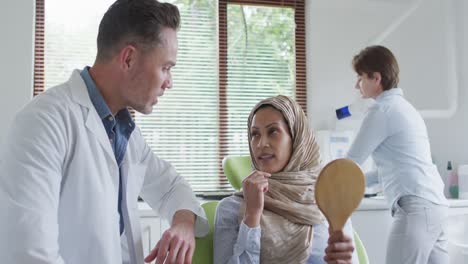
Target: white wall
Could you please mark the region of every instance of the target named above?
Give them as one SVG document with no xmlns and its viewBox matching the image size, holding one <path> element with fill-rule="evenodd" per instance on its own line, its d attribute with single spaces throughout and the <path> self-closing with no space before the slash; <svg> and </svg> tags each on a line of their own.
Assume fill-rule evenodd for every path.
<svg viewBox="0 0 468 264">
<path fill-rule="evenodd" d="M 446 119 L 439 119 L 427 120 L 427 124 L 431 140 L 431 146 L 436 160 L 438 164 L 446 163 L 446 161 L 450 159 L 455 161 L 455 165 L 462 164 L 468 164 L 468 75 L 468 2 L 464 0 L 457 0 L 458 4 L 458 9 L 457 20 L 459 41 L 457 43 L 457 49 L 459 61 L 459 83 L 460 85 L 458 103 L 458 109 L 456 113 L 452 118 Z"/>
<path fill-rule="evenodd" d="M 450 100 L 452 88 L 458 88 L 458 109 L 451 118 L 425 118 L 428 129 L 434 159 L 441 169 L 448 160 L 454 161 L 455 165 L 462 163 L 468 164 L 468 139 L 462 135 L 468 135 L 468 118 L 462 114 L 468 112 L 468 68 L 468 2 L 461 0 L 426 0 L 418 1 L 388 0 L 384 1 L 376 0 L 307 0 L 306 11 L 307 49 L 308 107 L 311 124 L 316 129 L 329 129 L 336 108 L 346 105 L 352 101 L 354 94 L 355 75 L 351 67 L 352 57 L 365 47 L 374 44 L 382 33 L 389 29 L 404 17 L 406 12 L 414 7 L 414 11 L 391 30 L 387 37 L 378 43 L 389 47 L 395 54 L 399 62 L 401 71 L 400 85 L 403 89 L 407 98 L 420 110 L 434 110 L 438 113 L 445 113 L 454 104 Z M 451 38 L 450 31 L 453 27 L 455 33 Z"/>
<path fill-rule="evenodd" d="M 0 144 L 5 136 L 6 131 L 12 120 L 14 113 L 16 112 L 32 98 L 33 76 L 34 21 L 34 0 L 22 0 L 20 1 L 2 1 L 0 11 L 0 30 L 2 37 L 0 52 L 0 57 L 3 61 L 0 65 L 1 94 L 0 101 L 0 112 L 8 114 L 2 114 L 2 122 L 0 122 Z"/>
</svg>

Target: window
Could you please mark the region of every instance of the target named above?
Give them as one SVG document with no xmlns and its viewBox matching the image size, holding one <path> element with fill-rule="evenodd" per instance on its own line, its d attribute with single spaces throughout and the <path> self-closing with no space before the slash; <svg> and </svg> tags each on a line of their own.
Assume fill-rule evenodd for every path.
<svg viewBox="0 0 468 264">
<path fill-rule="evenodd" d="M 180 9 L 182 20 L 181 29 L 179 33 L 179 49 L 177 65 L 173 70 L 174 86 L 159 101 L 151 115 L 135 114 L 135 119 L 148 143 L 158 156 L 171 162 L 182 175 L 190 182 L 197 193 L 232 191 L 222 172 L 221 161 L 227 155 L 248 155 L 247 128 L 247 118 L 251 108 L 261 99 L 279 94 L 283 94 L 295 97 L 306 111 L 304 5 L 304 1 L 256 1 L 172 0 Z M 73 69 L 92 65 L 96 51 L 95 43 L 99 21 L 107 8 L 113 1 L 90 1 L 36 0 L 36 27 L 43 25 L 44 30 L 36 30 L 35 95 L 47 87 L 54 86 L 67 80 Z M 82 12 L 76 11 L 94 5 L 92 14 L 88 8 Z M 43 42 L 43 53 L 40 46 Z"/>
</svg>

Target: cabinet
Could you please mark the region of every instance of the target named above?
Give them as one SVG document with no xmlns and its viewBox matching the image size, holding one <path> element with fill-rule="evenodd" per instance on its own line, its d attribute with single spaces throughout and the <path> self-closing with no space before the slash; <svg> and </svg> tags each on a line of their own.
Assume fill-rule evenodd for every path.
<svg viewBox="0 0 468 264">
<path fill-rule="evenodd" d="M 143 203 L 139 203 L 140 219 L 140 223 L 141 227 L 144 256 L 147 256 L 151 250 L 155 247 L 161 236 L 164 231 L 168 229 L 169 225 L 167 221 L 161 219 L 147 204 L 142 202 Z"/>
</svg>

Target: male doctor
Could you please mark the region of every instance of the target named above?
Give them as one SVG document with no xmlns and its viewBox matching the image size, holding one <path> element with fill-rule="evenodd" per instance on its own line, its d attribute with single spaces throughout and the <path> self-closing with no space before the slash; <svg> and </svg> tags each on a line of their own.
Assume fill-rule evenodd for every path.
<svg viewBox="0 0 468 264">
<path fill-rule="evenodd" d="M 127 107 L 131 107 L 140 113 L 149 114 L 161 95 L 172 86 L 171 69 L 176 63 L 177 47 L 176 32 L 179 26 L 179 12 L 176 6 L 151 0 L 118 0 L 107 11 L 101 21 L 97 40 L 98 50 L 94 65 L 81 70 L 75 70 L 68 81 L 38 96 L 18 113 L 8 134 L 0 159 L 0 259 L 2 263 L 66 264 L 102 264 L 155 262 L 160 263 L 190 263 L 195 246 L 194 235 L 204 235 L 208 230 L 206 218 L 190 187 L 169 163 L 156 157 L 133 122 Z M 163 217 L 171 221 L 171 225 L 151 252 L 144 260 L 137 200 L 139 195 Z"/>
</svg>

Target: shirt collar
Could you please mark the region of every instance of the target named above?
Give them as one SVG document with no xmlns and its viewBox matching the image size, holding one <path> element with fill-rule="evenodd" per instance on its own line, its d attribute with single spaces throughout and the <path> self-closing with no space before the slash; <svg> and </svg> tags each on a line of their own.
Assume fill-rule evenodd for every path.
<svg viewBox="0 0 468 264">
<path fill-rule="evenodd" d="M 85 83 L 91 100 L 100 118 L 103 119 L 107 117 L 112 114 L 108 106 L 90 75 L 89 70 L 90 66 L 86 66 L 80 73 Z"/>
<path fill-rule="evenodd" d="M 377 96 L 375 100 L 378 101 L 380 101 L 387 97 L 394 96 L 403 96 L 403 90 L 400 88 L 391 88 L 391 89 L 383 91 L 379 96 Z"/>
<path fill-rule="evenodd" d="M 97 112 L 104 124 L 108 133 L 112 128 L 115 124 L 116 121 L 129 126 L 130 128 L 129 132 L 133 131 L 135 125 L 132 117 L 130 113 L 127 108 L 122 109 L 116 113 L 115 119 L 112 114 L 108 106 L 90 75 L 89 72 L 89 66 L 87 66 L 80 73 L 85 83 L 91 100 Z M 109 116 L 114 118 L 112 118 L 109 120 Z"/>
</svg>

